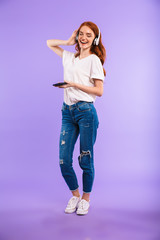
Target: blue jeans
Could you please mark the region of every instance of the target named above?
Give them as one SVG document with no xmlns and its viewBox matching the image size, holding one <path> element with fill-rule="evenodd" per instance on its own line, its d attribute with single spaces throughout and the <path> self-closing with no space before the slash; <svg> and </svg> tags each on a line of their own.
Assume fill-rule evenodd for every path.
<svg viewBox="0 0 160 240">
<path fill-rule="evenodd" d="M 96 138 L 97 133 L 97 129 L 99 124 L 97 113 L 93 103 L 81 101 L 77 103 L 70 106 L 64 103 L 62 107 L 62 124 L 59 145 L 59 162 L 61 170 L 62 175 L 64 178 L 70 190 L 73 191 L 77 190 L 79 186 L 75 172 L 72 165 L 73 161 L 73 154 L 74 146 L 79 134 L 80 136 L 80 155 L 78 158 L 80 167 L 83 171 L 83 192 L 87 193 L 91 193 L 94 177 L 94 155 L 93 148 Z"/>
</svg>

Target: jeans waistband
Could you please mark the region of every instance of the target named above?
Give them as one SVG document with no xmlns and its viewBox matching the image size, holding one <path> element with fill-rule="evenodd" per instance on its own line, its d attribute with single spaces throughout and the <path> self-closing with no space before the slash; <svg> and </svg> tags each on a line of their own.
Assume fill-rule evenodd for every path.
<svg viewBox="0 0 160 240">
<path fill-rule="evenodd" d="M 85 103 L 92 104 L 93 104 L 93 102 L 79 101 L 76 103 L 71 105 L 67 105 L 64 101 L 63 104 L 63 105 L 65 108 L 70 110 L 77 107 L 77 106 L 81 106 L 80 105 Z"/>
</svg>

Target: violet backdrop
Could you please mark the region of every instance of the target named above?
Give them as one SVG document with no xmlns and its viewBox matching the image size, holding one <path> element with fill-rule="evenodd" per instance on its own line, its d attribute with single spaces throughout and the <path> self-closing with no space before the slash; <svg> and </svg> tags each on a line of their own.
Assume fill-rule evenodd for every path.
<svg viewBox="0 0 160 240">
<path fill-rule="evenodd" d="M 104 85 L 104 94 L 101 98 L 97 97 L 95 105 L 98 113 L 100 123 L 98 131 L 97 141 L 95 145 L 95 180 L 91 199 L 92 205 L 112 209 L 122 209 L 152 211 L 159 211 L 159 151 L 158 147 L 159 141 L 159 82 L 158 57 L 159 47 L 159 16 L 160 2 L 155 0 L 125 1 L 126 0 L 74 1 L 29 0 L 27 1 L 13 0 L 4 1 L 0 0 L 0 27 L 1 31 L 0 44 L 0 64 L 1 68 L 0 75 L 1 82 L 0 93 L 0 106 L 1 110 L 0 119 L 0 187 L 1 191 L 0 204 L 1 212 L 48 207 L 62 210 L 71 195 L 60 173 L 58 154 L 59 136 L 61 124 L 61 108 L 63 100 L 63 90 L 52 87 L 53 83 L 63 80 L 63 72 L 62 59 L 49 49 L 46 44 L 46 39 L 68 39 L 72 33 L 83 21 L 93 21 L 99 26 L 102 36 L 102 40 L 107 52 L 107 59 L 104 65 L 107 74 Z M 78 165 L 79 145 L 78 140 L 74 154 L 74 165 L 82 193 L 81 170 Z M 74 46 L 65 46 L 64 49 L 71 51 L 75 50 Z"/>
</svg>

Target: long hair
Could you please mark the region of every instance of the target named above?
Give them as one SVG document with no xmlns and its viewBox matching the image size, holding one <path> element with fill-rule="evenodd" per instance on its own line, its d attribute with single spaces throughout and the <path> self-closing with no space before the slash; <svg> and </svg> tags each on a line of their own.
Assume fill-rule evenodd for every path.
<svg viewBox="0 0 160 240">
<path fill-rule="evenodd" d="M 94 45 L 92 44 L 90 51 L 93 54 L 97 55 L 99 58 L 102 64 L 103 65 L 105 61 L 106 57 L 106 52 L 105 48 L 102 43 L 102 38 L 100 33 L 99 45 L 98 43 L 98 45 Z M 88 21 L 85 22 L 83 22 L 78 29 L 78 35 L 79 33 L 79 32 L 82 26 L 86 26 L 89 27 L 94 33 L 96 38 L 97 36 L 98 38 L 99 30 L 97 26 L 97 25 L 92 22 Z M 75 57 L 79 56 L 80 54 L 80 49 L 78 41 L 77 44 L 76 43 L 75 48 L 77 52 L 75 55 Z M 106 77 L 106 72 L 104 68 L 103 67 L 104 74 Z"/>
</svg>

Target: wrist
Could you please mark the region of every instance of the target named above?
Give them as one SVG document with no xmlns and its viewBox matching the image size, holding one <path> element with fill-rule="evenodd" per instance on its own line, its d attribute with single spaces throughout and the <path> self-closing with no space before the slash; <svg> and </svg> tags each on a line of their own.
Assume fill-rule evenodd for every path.
<svg viewBox="0 0 160 240">
<path fill-rule="evenodd" d="M 73 82 L 72 85 L 72 87 L 75 87 L 76 89 L 77 85 L 77 84 Z"/>
</svg>

